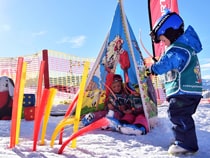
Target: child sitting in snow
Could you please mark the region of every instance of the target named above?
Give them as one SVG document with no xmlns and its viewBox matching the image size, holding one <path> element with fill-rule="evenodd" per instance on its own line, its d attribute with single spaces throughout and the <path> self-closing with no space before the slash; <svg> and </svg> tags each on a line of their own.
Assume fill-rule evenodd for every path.
<svg viewBox="0 0 210 158">
<path fill-rule="evenodd" d="M 144 115 L 143 109 L 142 106 L 141 99 L 138 93 L 132 95 L 127 93 L 124 89 L 124 88 L 121 76 L 117 74 L 116 73 L 113 77 L 113 81 L 112 81 L 110 93 L 107 99 L 106 105 L 107 105 L 109 111 L 107 117 L 111 122 L 111 124 L 109 128 L 117 127 L 116 130 L 122 132 L 120 133 L 129 134 L 134 134 L 138 135 L 145 134 L 148 129 L 146 119 Z"/>
<path fill-rule="evenodd" d="M 148 127 L 146 119 L 144 115 L 144 114 L 141 101 L 139 94 L 131 95 L 127 94 L 124 88 L 121 75 L 115 74 L 114 74 L 112 78 L 112 82 L 110 85 L 109 91 L 110 91 L 105 103 L 107 108 L 106 116 L 110 123 L 107 127 L 103 127 L 103 129 L 110 129 L 116 131 L 118 131 L 125 134 L 131 134 L 140 135 L 144 134 L 148 131 Z M 85 116 L 82 120 L 83 124 L 86 125 L 93 122 L 92 120 L 96 121 L 94 118 L 95 114 L 94 113 L 90 113 Z"/>
</svg>

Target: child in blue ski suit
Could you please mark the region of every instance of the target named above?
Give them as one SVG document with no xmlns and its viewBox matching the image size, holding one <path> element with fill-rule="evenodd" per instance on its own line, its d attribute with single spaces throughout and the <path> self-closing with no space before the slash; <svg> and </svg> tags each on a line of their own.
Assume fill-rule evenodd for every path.
<svg viewBox="0 0 210 158">
<path fill-rule="evenodd" d="M 169 147 L 168 152 L 171 154 L 193 153 L 199 150 L 198 146 L 195 128 L 195 124 L 192 116 L 196 111 L 196 109 L 202 97 L 202 84 L 200 68 L 199 61 L 197 55 L 202 49 L 202 46 L 198 36 L 191 25 L 184 32 L 184 22 L 182 18 L 177 14 L 169 11 L 161 17 L 157 22 L 150 34 L 154 43 L 159 43 L 161 40 L 167 48 L 164 55 L 160 58 L 158 62 L 154 63 L 149 69 L 150 73 L 157 75 L 165 74 L 165 85 L 167 100 L 169 102 L 168 115 L 173 125 L 172 129 L 174 134 L 175 140 L 173 144 Z"/>
</svg>

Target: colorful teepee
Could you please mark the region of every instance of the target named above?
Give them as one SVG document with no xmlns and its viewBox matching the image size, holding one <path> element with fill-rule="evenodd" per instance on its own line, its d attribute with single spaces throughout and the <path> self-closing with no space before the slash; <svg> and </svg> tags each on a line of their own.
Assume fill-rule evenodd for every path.
<svg viewBox="0 0 210 158">
<path fill-rule="evenodd" d="M 115 74 L 120 74 L 123 78 L 126 88 L 131 92 L 139 92 L 142 99 L 144 110 L 146 116 L 148 121 L 149 127 L 153 127 L 156 121 L 157 111 L 156 95 L 150 77 L 145 77 L 144 74 L 145 67 L 142 55 L 135 37 L 127 18 L 124 12 L 123 5 L 121 1 L 119 1 L 117 6 L 112 24 L 109 32 L 106 38 L 101 50 L 93 67 L 90 73 L 87 81 L 85 93 L 85 97 L 83 102 L 83 106 L 81 114 L 84 114 L 89 112 L 98 111 L 104 108 L 104 103 L 107 93 L 109 93 L 109 83 L 108 79 L 110 75 Z"/>
<path fill-rule="evenodd" d="M 133 32 L 125 14 L 122 5 L 122 1 L 119 1 L 116 9 L 112 25 L 103 45 L 101 50 L 93 67 L 88 76 L 85 88 L 84 93 L 81 111 L 81 115 L 102 110 L 105 108 L 105 100 L 108 93 L 110 93 L 110 83 L 109 79 L 111 78 L 113 74 L 120 74 L 123 79 L 124 85 L 130 93 L 138 93 L 141 100 L 142 100 L 141 107 L 143 103 L 143 108 L 145 116 L 146 116 L 149 129 L 148 131 L 155 126 L 157 118 L 157 105 L 155 91 L 152 83 L 150 77 L 145 76 L 145 68 L 144 61 Z M 68 143 L 84 133 L 106 125 L 108 123 L 105 117 L 100 119 L 89 125 L 84 127 L 77 132 L 73 133 L 62 145 L 58 153 L 62 153 L 63 150 Z M 61 123 L 60 128 L 56 128 L 57 131 L 64 127 L 66 123 Z M 57 132 L 53 132 L 52 145 L 55 138 Z"/>
</svg>

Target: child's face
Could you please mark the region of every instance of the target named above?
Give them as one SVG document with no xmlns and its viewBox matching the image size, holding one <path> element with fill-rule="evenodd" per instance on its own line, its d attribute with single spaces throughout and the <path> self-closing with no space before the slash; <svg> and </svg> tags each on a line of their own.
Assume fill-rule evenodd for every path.
<svg viewBox="0 0 210 158">
<path fill-rule="evenodd" d="M 170 46 L 171 42 L 170 41 L 166 36 L 162 35 L 158 38 L 163 42 L 164 42 L 165 46 L 168 46 L 166 47 Z"/>
<path fill-rule="evenodd" d="M 119 93 L 121 90 L 122 83 L 119 81 L 117 82 L 113 82 L 111 86 L 112 91 L 115 93 Z"/>
</svg>

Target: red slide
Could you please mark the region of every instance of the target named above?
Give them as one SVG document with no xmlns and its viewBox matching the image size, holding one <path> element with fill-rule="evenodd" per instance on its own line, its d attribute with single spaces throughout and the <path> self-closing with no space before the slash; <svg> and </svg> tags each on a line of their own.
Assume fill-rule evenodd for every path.
<svg viewBox="0 0 210 158">
<path fill-rule="evenodd" d="M 105 126 L 109 125 L 109 120 L 108 122 L 107 118 L 103 117 L 105 118 L 102 118 L 91 124 L 81 129 L 75 133 L 73 134 L 63 143 L 58 152 L 58 154 L 62 154 L 63 151 L 66 146 L 67 145 L 74 139 L 88 132 L 102 127 Z"/>
</svg>

